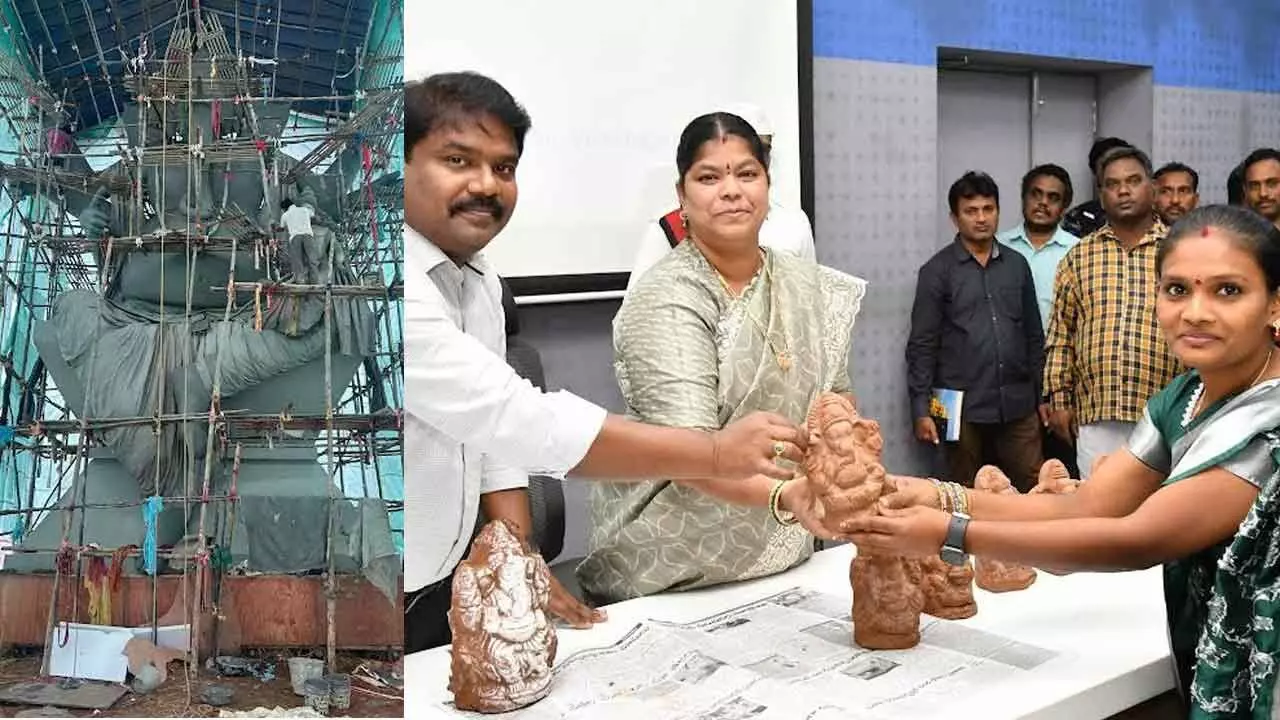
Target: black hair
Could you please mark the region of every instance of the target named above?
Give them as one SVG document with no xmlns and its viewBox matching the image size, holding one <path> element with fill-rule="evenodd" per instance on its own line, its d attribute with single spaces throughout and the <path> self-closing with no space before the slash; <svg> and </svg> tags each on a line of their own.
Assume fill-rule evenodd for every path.
<svg viewBox="0 0 1280 720">
<path fill-rule="evenodd" d="M 1138 148 L 1131 146 L 1114 147 L 1106 152 L 1097 160 L 1096 176 L 1100 185 L 1103 176 L 1107 167 L 1120 160 L 1131 159 L 1138 161 L 1143 168 L 1148 178 L 1152 178 L 1152 164 L 1148 155 Z"/>
<path fill-rule="evenodd" d="M 1158 180 L 1163 176 L 1171 173 L 1180 172 L 1188 174 L 1191 179 L 1191 184 L 1193 192 L 1198 192 L 1199 178 L 1199 174 L 1191 167 L 1183 163 L 1174 161 L 1166 164 L 1154 172 L 1153 179 Z"/>
<path fill-rule="evenodd" d="M 414 147 L 440 126 L 478 119 L 486 115 L 494 117 L 511 132 L 514 138 L 518 155 L 522 154 L 525 137 L 531 126 L 531 119 L 525 110 L 502 85 L 483 75 L 471 71 L 432 75 L 420 81 L 405 82 L 404 103 L 404 150 L 406 160 L 410 159 Z"/>
<path fill-rule="evenodd" d="M 1172 250 L 1182 239 L 1202 233 L 1210 227 L 1219 229 L 1232 237 L 1239 246 L 1251 254 L 1263 272 L 1268 291 L 1273 293 L 1280 289 L 1280 230 L 1267 220 L 1249 209 L 1218 204 L 1196 208 L 1174 224 L 1165 240 L 1159 246 L 1156 259 L 1157 273 L 1162 273 L 1164 261 Z"/>
<path fill-rule="evenodd" d="M 769 152 L 759 135 L 747 121 L 736 115 L 725 112 L 714 112 L 697 117 L 686 126 L 680 137 L 677 149 L 676 163 L 679 182 L 683 182 L 685 176 L 696 160 L 699 150 L 705 142 L 736 136 L 747 142 L 753 156 L 764 166 L 767 178 L 769 163 Z"/>
<path fill-rule="evenodd" d="M 280 203 L 280 207 L 282 210 L 286 210 L 294 204 L 291 199 L 285 198 Z"/>
<path fill-rule="evenodd" d="M 1243 206 L 1245 202 L 1245 187 L 1244 180 L 1245 166 L 1243 162 L 1233 169 L 1230 173 L 1227 180 L 1227 187 L 1228 203 L 1233 206 Z"/>
<path fill-rule="evenodd" d="M 1042 164 L 1033 168 L 1024 175 L 1021 182 L 1021 197 L 1025 198 L 1030 191 L 1032 183 L 1039 177 L 1051 177 L 1060 181 L 1065 186 L 1063 202 L 1065 207 L 1070 207 L 1073 199 L 1073 185 L 1068 171 L 1056 164 Z"/>
<path fill-rule="evenodd" d="M 1252 166 L 1263 161 L 1272 160 L 1280 162 L 1280 150 L 1273 148 L 1257 148 L 1246 157 L 1241 166 L 1242 170 L 1242 183 L 1248 171 Z"/>
<path fill-rule="evenodd" d="M 948 200 L 951 214 L 957 214 L 960 200 L 976 197 L 989 197 L 994 199 L 997 209 L 999 208 L 999 194 L 998 185 L 991 176 L 986 173 L 978 171 L 968 171 L 952 184 L 948 193 Z"/>
<path fill-rule="evenodd" d="M 1118 137 L 1107 137 L 1096 140 L 1093 144 L 1089 152 L 1088 158 L 1090 170 L 1098 177 L 1101 173 L 1097 163 L 1104 154 L 1113 149 L 1123 147 L 1133 147 L 1130 143 Z"/>
</svg>

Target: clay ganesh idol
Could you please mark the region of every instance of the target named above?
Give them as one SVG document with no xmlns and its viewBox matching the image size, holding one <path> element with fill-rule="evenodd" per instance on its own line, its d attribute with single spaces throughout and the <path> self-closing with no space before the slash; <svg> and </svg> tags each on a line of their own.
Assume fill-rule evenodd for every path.
<svg viewBox="0 0 1280 720">
<path fill-rule="evenodd" d="M 923 556 L 920 560 L 922 579 L 921 587 L 924 595 L 924 613 L 940 618 L 953 620 L 973 617 L 977 612 L 977 607 L 973 592 L 974 571 L 969 559 L 958 565 L 951 565 L 938 556 Z"/>
<path fill-rule="evenodd" d="M 881 458 L 883 443 L 878 423 L 859 416 L 848 398 L 827 392 L 819 397 L 809 415 L 810 447 L 804 463 L 804 473 L 812 496 L 819 505 L 824 524 L 833 527 L 860 515 L 876 513 L 878 500 L 887 488 Z M 859 552 L 851 565 L 850 574 L 853 596 L 854 642 L 867 649 L 900 649 L 912 647 L 919 642 L 919 617 L 925 601 L 920 589 L 919 565 L 916 561 L 893 555 L 879 555 Z"/>
<path fill-rule="evenodd" d="M 922 576 L 919 562 L 914 559 L 891 555 L 859 554 L 854 559 L 850 573 L 853 596 L 852 617 L 854 625 L 854 640 L 860 647 L 876 650 L 903 649 L 914 647 L 920 641 L 919 622 L 924 605 L 924 597 L 921 587 Z"/>
<path fill-rule="evenodd" d="M 837 528 L 841 523 L 859 516 L 876 513 L 876 504 L 884 490 L 885 473 L 880 461 L 882 442 L 878 423 L 859 416 L 851 403 L 846 397 L 833 393 L 825 393 L 818 398 L 809 414 L 807 424 L 810 435 L 810 448 L 805 458 L 804 469 L 811 495 L 821 505 L 824 525 Z"/>
<path fill-rule="evenodd" d="M 556 633 L 547 613 L 551 574 L 544 560 L 503 521 L 494 521 L 485 526 L 473 543 L 471 554 L 455 571 L 449 621 L 453 637 L 449 688 L 458 709 L 489 713 L 507 712 L 525 707 L 545 697 L 550 690 L 551 670 L 557 647 Z"/>
<path fill-rule="evenodd" d="M 1036 571 L 1028 566 L 1003 562 L 977 556 L 975 560 L 975 582 L 979 588 L 992 592 L 1005 592 L 1025 589 L 1036 581 Z M 997 467 L 988 465 L 981 468 L 975 476 L 975 490 L 997 494 L 1018 494 L 1007 476 Z"/>
<path fill-rule="evenodd" d="M 1037 485 L 1030 490 L 1028 494 L 1073 494 L 1078 489 L 1079 481 L 1071 478 L 1068 470 L 1060 460 L 1050 459 L 1043 463 L 1039 472 Z M 1095 465 L 1095 469 L 1105 459 L 1101 458 Z"/>
</svg>

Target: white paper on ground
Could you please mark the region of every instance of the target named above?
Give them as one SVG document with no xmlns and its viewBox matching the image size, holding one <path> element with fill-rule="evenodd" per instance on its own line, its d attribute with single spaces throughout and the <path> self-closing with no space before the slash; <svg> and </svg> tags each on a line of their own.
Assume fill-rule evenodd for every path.
<svg viewBox="0 0 1280 720">
<path fill-rule="evenodd" d="M 87 680 L 100 680 L 110 682 L 124 682 L 128 671 L 124 648 L 131 638 L 151 639 L 151 627 L 134 628 L 63 622 L 56 625 L 50 640 L 50 675 L 58 677 L 72 677 Z M 189 625 L 158 627 L 157 646 L 184 651 L 188 647 Z"/>
</svg>

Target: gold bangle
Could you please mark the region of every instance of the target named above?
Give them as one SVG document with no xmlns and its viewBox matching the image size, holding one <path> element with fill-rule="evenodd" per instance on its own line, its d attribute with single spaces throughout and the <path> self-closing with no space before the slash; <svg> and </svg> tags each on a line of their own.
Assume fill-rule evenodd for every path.
<svg viewBox="0 0 1280 720">
<path fill-rule="evenodd" d="M 948 482 L 948 489 L 953 498 L 954 511 L 967 514 L 968 510 L 968 500 L 966 492 L 962 485 L 954 482 Z"/>
<path fill-rule="evenodd" d="M 784 480 L 776 480 L 771 492 L 769 499 L 769 509 L 774 520 L 781 525 L 793 525 L 798 523 L 798 519 L 795 514 L 789 511 L 783 511 L 780 507 L 780 497 L 782 489 L 788 481 Z M 784 517 L 784 512 L 790 517 Z"/>
<path fill-rule="evenodd" d="M 929 480 L 936 490 L 938 495 L 938 503 L 939 509 L 945 512 L 950 512 L 950 504 L 948 494 L 939 480 L 931 478 Z"/>
<path fill-rule="evenodd" d="M 962 493 L 958 484 L 953 482 L 948 482 L 946 485 L 947 492 L 950 497 L 950 508 L 949 512 L 962 512 Z"/>
</svg>

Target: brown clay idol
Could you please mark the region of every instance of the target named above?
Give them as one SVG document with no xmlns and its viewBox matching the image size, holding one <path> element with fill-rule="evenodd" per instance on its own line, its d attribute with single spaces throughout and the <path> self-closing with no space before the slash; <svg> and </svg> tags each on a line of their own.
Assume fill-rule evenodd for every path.
<svg viewBox="0 0 1280 720">
<path fill-rule="evenodd" d="M 1007 592 L 1025 589 L 1036 581 L 1036 571 L 1029 566 L 1003 562 L 975 556 L 975 582 L 978 587 L 989 592 Z M 975 476 L 975 487 L 977 491 L 998 494 L 1018 494 L 1008 477 L 997 467 L 988 465 L 981 468 Z"/>
<path fill-rule="evenodd" d="M 972 617 L 977 613 L 977 607 L 973 592 L 974 573 L 971 562 L 967 559 L 962 565 L 954 566 L 947 563 L 937 555 L 923 556 L 920 560 L 922 575 L 922 588 L 924 596 L 924 613 L 940 618 L 954 620 Z"/>
<path fill-rule="evenodd" d="M 1072 494 L 1078 489 L 1079 481 L 1071 478 L 1068 470 L 1060 460 L 1050 459 L 1043 463 L 1039 472 L 1037 485 L 1029 491 L 1029 494 Z"/>
<path fill-rule="evenodd" d="M 525 707 L 545 697 L 550 690 L 551 672 L 557 649 L 556 633 L 547 613 L 551 574 L 544 560 L 503 520 L 488 523 L 474 541 L 469 557 L 460 564 L 454 574 L 449 622 L 453 637 L 449 688 L 458 709 L 487 713 L 507 712 Z"/>
<path fill-rule="evenodd" d="M 863 648 L 875 650 L 904 649 L 913 647 L 920 642 L 919 622 L 924 606 L 920 565 L 917 560 L 900 556 L 863 554 L 859 553 L 854 559 L 851 569 L 851 581 L 854 600 L 852 610 L 855 643 Z"/>
<path fill-rule="evenodd" d="M 809 414 L 809 452 L 805 455 L 804 468 L 810 491 L 822 507 L 824 524 L 832 528 L 859 516 L 876 514 L 876 505 L 884 486 L 884 467 L 878 462 L 883 445 L 877 421 L 861 417 L 847 397 L 830 392 L 819 396 Z"/>
<path fill-rule="evenodd" d="M 825 393 L 819 397 L 808 417 L 809 450 L 804 463 L 805 478 L 826 526 L 835 528 L 848 519 L 877 512 L 877 502 L 887 488 L 881 457 L 883 443 L 878 422 L 860 416 L 847 398 L 834 393 Z M 919 617 L 925 601 L 920 589 L 919 564 L 903 557 L 859 552 L 851 564 L 850 577 L 853 593 L 854 642 L 867 649 L 902 649 L 912 647 L 919 642 Z"/>
<path fill-rule="evenodd" d="M 878 422 L 860 417 L 847 397 L 833 393 L 824 393 L 818 398 L 809 414 L 807 422 L 810 438 L 810 446 L 804 462 L 804 470 L 812 496 L 821 505 L 824 525 L 837 529 L 841 523 L 857 517 L 876 513 L 876 504 L 883 491 L 885 472 L 879 460 L 883 445 Z"/>
</svg>

